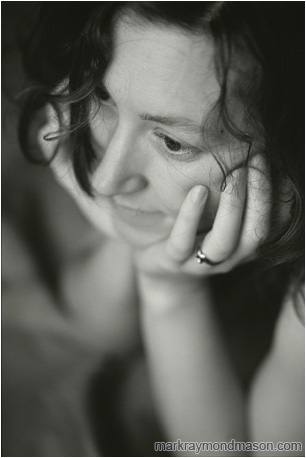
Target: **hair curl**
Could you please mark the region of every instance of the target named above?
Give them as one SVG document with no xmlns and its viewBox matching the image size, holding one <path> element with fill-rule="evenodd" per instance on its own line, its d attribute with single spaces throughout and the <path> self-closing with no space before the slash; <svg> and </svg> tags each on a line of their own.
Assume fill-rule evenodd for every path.
<svg viewBox="0 0 306 458">
<path fill-rule="evenodd" d="M 46 2 L 41 5 L 37 23 L 26 42 L 24 60 L 26 72 L 34 84 L 33 89 L 28 92 L 21 117 L 19 130 L 20 142 L 25 155 L 32 161 L 41 162 L 41 157 L 33 157 L 28 134 L 33 113 L 50 102 L 56 109 L 61 121 L 61 106 L 70 106 L 70 125 L 61 122 L 60 131 L 45 137 L 50 140 L 56 137 L 69 134 L 73 166 L 77 180 L 84 191 L 93 196 L 90 180 L 95 153 L 90 142 L 89 120 L 92 104 L 104 98 L 101 82 L 112 57 L 114 27 L 118 18 L 127 14 L 154 23 L 169 25 L 191 33 L 208 34 L 214 38 L 216 72 L 220 85 L 220 96 L 214 110 L 223 126 L 234 138 L 245 143 L 250 154 L 254 144 L 260 138 L 271 176 L 273 195 L 273 207 L 270 237 L 260 249 L 261 254 L 272 266 L 286 264 L 292 271 L 301 272 L 303 267 L 304 213 L 304 158 L 304 109 L 301 91 L 304 86 L 304 44 L 303 27 L 304 7 L 300 2 L 205 2 L 77 2 Z M 251 62 L 235 89 L 235 96 L 241 99 L 247 108 L 245 130 L 233 122 L 229 101 L 232 89 L 229 83 L 229 73 L 237 57 Z M 279 209 L 283 202 L 287 202 L 291 209 L 291 217 L 286 226 L 280 224 Z M 222 168 L 222 158 L 215 158 Z M 54 92 L 61 83 L 61 90 Z"/>
</svg>

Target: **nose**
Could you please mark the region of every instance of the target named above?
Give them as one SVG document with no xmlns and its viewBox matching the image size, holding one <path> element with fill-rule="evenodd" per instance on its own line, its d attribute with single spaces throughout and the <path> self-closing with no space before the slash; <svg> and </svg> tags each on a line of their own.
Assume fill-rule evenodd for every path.
<svg viewBox="0 0 306 458">
<path fill-rule="evenodd" d="M 93 177 L 93 188 L 98 194 L 106 197 L 110 197 L 121 194 L 125 194 L 137 192 L 146 188 L 148 181 L 144 173 L 144 158 L 137 146 L 137 139 L 135 142 L 136 135 L 133 131 L 130 126 L 126 126 L 118 124 L 115 130 L 107 141 L 107 145 L 99 147 L 104 149 L 101 154 L 102 159 Z"/>
</svg>

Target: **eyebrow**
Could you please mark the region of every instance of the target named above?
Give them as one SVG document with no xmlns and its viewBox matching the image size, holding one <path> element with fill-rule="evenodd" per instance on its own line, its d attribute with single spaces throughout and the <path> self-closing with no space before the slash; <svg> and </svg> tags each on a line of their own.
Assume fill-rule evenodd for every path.
<svg viewBox="0 0 306 458">
<path fill-rule="evenodd" d="M 142 113 L 139 115 L 142 120 L 148 121 L 152 121 L 164 125 L 171 127 L 179 127 L 197 134 L 202 132 L 202 127 L 194 122 L 187 118 L 180 117 L 166 116 L 152 115 L 148 113 Z"/>
</svg>

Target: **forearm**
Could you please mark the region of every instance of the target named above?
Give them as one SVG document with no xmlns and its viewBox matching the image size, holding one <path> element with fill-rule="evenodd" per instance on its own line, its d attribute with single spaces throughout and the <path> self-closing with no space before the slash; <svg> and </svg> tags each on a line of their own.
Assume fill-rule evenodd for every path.
<svg viewBox="0 0 306 458">
<path fill-rule="evenodd" d="M 176 288 L 164 289 L 160 284 L 150 288 L 140 281 L 140 286 L 142 305 L 142 322 L 145 344 L 151 372 L 151 378 L 158 408 L 168 439 L 175 440 L 179 439 L 187 441 L 228 441 L 233 438 L 240 440 L 244 440 L 244 412 L 242 395 L 228 357 L 213 313 L 212 300 L 208 288 L 186 287 L 178 282 Z"/>
</svg>

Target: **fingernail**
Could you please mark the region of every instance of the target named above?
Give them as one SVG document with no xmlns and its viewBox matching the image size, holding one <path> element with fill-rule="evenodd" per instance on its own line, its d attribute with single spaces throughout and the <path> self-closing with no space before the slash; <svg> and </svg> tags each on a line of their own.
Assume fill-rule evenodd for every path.
<svg viewBox="0 0 306 458">
<path fill-rule="evenodd" d="M 208 192 L 206 187 L 200 185 L 195 187 L 194 187 L 191 192 L 191 198 L 193 203 L 198 205 L 202 205 L 205 203 L 207 195 L 207 191 Z"/>
</svg>

